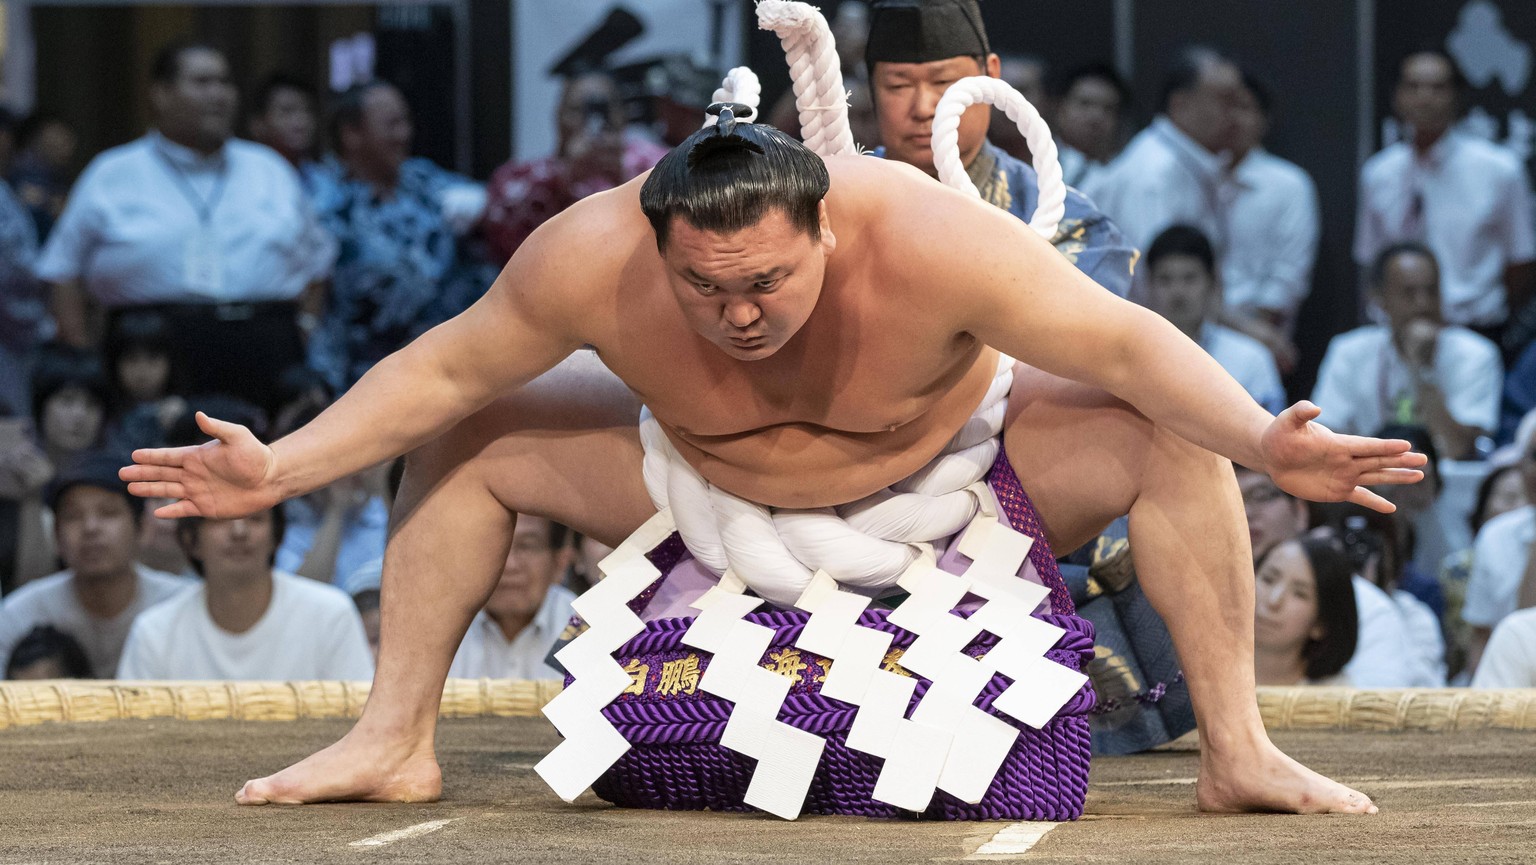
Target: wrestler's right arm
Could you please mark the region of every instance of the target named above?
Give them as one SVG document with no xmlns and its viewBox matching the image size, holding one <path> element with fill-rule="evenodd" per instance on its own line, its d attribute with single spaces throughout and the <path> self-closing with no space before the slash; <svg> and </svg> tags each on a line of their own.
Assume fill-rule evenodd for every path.
<svg viewBox="0 0 1536 865">
<path fill-rule="evenodd" d="M 484 297 L 465 312 L 435 328 L 377 364 L 327 410 L 309 424 L 268 448 L 243 427 L 199 415 L 199 426 L 216 440 L 196 447 L 134 451 L 134 463 L 120 472 L 135 495 L 176 499 L 155 512 L 161 518 L 196 516 L 232 518 L 258 511 L 419 447 L 501 395 L 549 370 L 582 345 L 579 310 L 588 306 L 604 256 L 589 242 L 593 236 L 611 236 L 602 227 L 613 208 L 599 201 L 581 202 L 544 225 L 525 242 Z"/>
</svg>

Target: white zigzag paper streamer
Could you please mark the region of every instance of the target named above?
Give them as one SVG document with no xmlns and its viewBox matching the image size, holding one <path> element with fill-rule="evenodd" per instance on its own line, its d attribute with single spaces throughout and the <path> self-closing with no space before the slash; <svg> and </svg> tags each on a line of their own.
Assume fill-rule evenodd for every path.
<svg viewBox="0 0 1536 865">
<path fill-rule="evenodd" d="M 746 803 L 785 819 L 795 819 L 800 813 L 825 745 L 825 739 L 776 720 L 792 681 L 759 665 L 775 634 L 773 629 L 741 619 L 764 602 L 760 599 L 732 591 L 723 585 L 713 587 L 692 605 L 701 611 L 681 640 L 685 644 L 713 654 L 698 687 L 735 703 L 720 742 L 726 747 L 759 760 L 744 798 Z"/>
<path fill-rule="evenodd" d="M 670 510 L 660 510 L 598 565 L 605 578 L 574 601 L 573 609 L 590 627 L 555 655 L 575 680 L 544 707 L 543 713 L 564 737 L 564 741 L 535 766 L 536 773 L 566 802 L 573 801 L 631 748 L 628 742 L 600 712 L 632 684 L 630 677 L 612 656 L 621 646 L 643 630 L 645 624 L 625 605 L 661 575 L 644 555 L 665 540 L 675 528 Z"/>
<path fill-rule="evenodd" d="M 868 606 L 868 598 L 837 590 L 837 583 L 824 572 L 818 572 L 796 605 L 812 614 L 795 645 L 833 661 L 820 693 L 824 696 L 854 704 L 859 707 L 846 739 L 847 747 L 883 758 L 885 762 L 871 797 L 907 810 L 921 811 L 927 807 L 954 742 L 952 731 L 905 718 L 917 681 L 880 668 L 893 639 L 890 634 L 857 625 L 858 618 Z M 932 567 L 934 558 L 931 546 L 925 545 L 915 568 Z"/>
</svg>

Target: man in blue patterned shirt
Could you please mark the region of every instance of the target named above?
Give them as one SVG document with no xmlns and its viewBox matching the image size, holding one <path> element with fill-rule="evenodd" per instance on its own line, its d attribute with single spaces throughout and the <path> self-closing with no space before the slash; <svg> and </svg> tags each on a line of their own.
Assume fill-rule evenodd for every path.
<svg viewBox="0 0 1536 865">
<path fill-rule="evenodd" d="M 463 237 L 479 220 L 485 201 L 484 191 L 470 180 L 423 159 L 409 157 L 414 130 L 406 100 L 393 85 L 379 81 L 357 86 L 339 97 L 330 129 L 337 153 L 311 176 L 313 203 L 322 223 L 340 243 L 326 312 L 311 339 L 309 361 L 337 390 L 345 390 L 378 361 L 432 327 L 466 309 L 496 278 L 496 268 L 470 254 Z"/>
<path fill-rule="evenodd" d="M 876 154 L 912 165 L 936 177 L 931 141 L 936 105 L 948 86 L 961 78 L 980 75 L 1000 77 L 1000 58 L 989 50 L 978 11 L 972 19 L 966 3 L 886 2 L 876 3 L 866 55 L 883 146 Z M 1064 216 L 1051 243 L 1083 272 L 1120 297 L 1127 296 L 1137 253 L 1122 236 L 1120 229 L 1081 192 L 1068 188 Z M 986 140 L 992 112 L 985 106 L 976 106 L 963 114 L 959 126 L 959 147 L 963 165 L 985 200 L 1027 221 L 1033 215 L 1040 195 L 1035 169 Z"/>
</svg>

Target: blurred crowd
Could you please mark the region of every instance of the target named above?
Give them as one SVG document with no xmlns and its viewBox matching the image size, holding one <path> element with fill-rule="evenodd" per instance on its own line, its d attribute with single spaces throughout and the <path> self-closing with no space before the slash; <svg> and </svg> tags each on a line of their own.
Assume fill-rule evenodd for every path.
<svg viewBox="0 0 1536 865">
<path fill-rule="evenodd" d="M 370 679 L 377 647 L 384 546 L 404 463 L 386 464 L 243 520 L 161 519 L 116 476 L 132 449 L 207 442 L 197 411 L 242 425 L 271 441 L 312 420 L 382 358 L 477 301 L 527 236 L 572 203 L 644 173 L 676 140 L 667 131 L 628 122 L 615 78 L 599 64 L 566 70 L 556 117 L 558 150 L 546 158 L 504 164 L 482 183 L 412 155 L 412 110 L 399 89 L 379 79 L 321 99 L 316 84 L 280 74 L 239 95 L 228 58 L 215 46 L 189 41 L 164 48 L 147 82 L 154 127 L 141 138 L 98 154 L 74 177 L 76 137 L 57 116 L 0 117 L 0 661 L 6 678 Z M 1263 474 L 1237 469 L 1257 567 L 1256 672 L 1262 684 L 1536 687 L 1536 237 L 1530 181 L 1521 158 L 1459 125 L 1468 87 L 1450 56 L 1431 50 L 1401 60 L 1392 105 L 1404 135 L 1370 158 L 1360 175 L 1354 256 L 1368 290 L 1359 320 L 1329 343 L 1312 393 L 1297 393 L 1293 372 L 1308 365 L 1293 340 L 1317 253 L 1320 217 L 1315 184 L 1302 168 L 1265 149 L 1271 104 L 1265 82 L 1220 50 L 1191 45 L 1168 70 L 1151 124 L 1131 130 L 1131 90 L 1107 62 L 1060 72 L 1031 57 L 962 57 L 938 66 L 864 62 L 865 5 L 845 2 L 835 17 L 856 138 L 879 155 L 933 171 L 926 145 L 938 93 L 961 74 L 1005 77 L 1049 119 L 1071 195 L 1056 247 L 1107 288 L 1158 311 L 1208 351 L 1269 410 L 1308 395 L 1335 431 L 1406 439 L 1432 458 L 1423 484 L 1380 489 L 1399 506 L 1395 514 L 1295 501 Z M 520 517 L 500 584 L 464 637 L 452 676 L 557 677 L 546 659 L 603 550 L 556 523 Z M 962 125 L 961 154 L 987 200 L 1027 217 L 1036 196 L 1024 138 L 1004 117 Z M 799 125 L 789 98 L 763 113 L 792 132 Z"/>
</svg>

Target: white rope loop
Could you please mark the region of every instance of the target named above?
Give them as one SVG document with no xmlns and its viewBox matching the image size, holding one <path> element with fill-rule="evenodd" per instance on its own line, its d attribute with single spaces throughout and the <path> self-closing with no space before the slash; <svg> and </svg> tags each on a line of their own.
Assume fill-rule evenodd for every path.
<svg viewBox="0 0 1536 865">
<path fill-rule="evenodd" d="M 730 570 L 759 596 L 786 609 L 794 604 L 820 569 L 852 591 L 875 595 L 890 587 L 921 556 L 921 545 L 952 537 L 968 524 L 982 506 L 983 494 L 978 486 L 996 460 L 1008 392 L 1011 388 L 1013 360 L 1002 357 L 988 393 L 970 421 L 937 458 L 908 479 L 864 499 L 838 508 L 776 509 L 753 503 L 713 486 L 682 458 L 648 409 L 642 409 L 640 423 L 646 487 L 657 509 L 669 509 L 687 548 L 703 566 L 718 576 Z"/>
<path fill-rule="evenodd" d="M 1016 89 L 1000 79 L 983 76 L 963 78 L 950 86 L 938 104 L 933 125 L 933 148 L 939 179 L 947 185 L 980 196 L 961 161 L 958 142 L 958 128 L 960 119 L 966 109 L 980 102 L 1000 108 L 1018 127 L 1033 155 L 1033 165 L 1038 176 L 1039 196 L 1037 206 L 1029 225 L 1037 234 L 1049 240 L 1054 237 L 1065 210 L 1066 189 L 1056 147 L 1047 125 L 1038 112 Z"/>
<path fill-rule="evenodd" d="M 711 103 L 736 103 L 746 105 L 752 109 L 753 113 L 750 118 L 738 118 L 738 120 L 750 119 L 753 123 L 761 120 L 760 113 L 761 86 L 758 78 L 750 68 L 743 66 L 730 69 L 720 87 L 712 94 Z M 717 115 L 706 115 L 704 127 L 715 126 L 719 120 Z"/>
<path fill-rule="evenodd" d="M 759 0 L 756 9 L 760 29 L 772 31 L 779 37 L 787 59 L 801 127 L 801 137 L 806 146 L 819 156 L 855 155 L 859 152 L 848 122 L 848 92 L 844 87 L 840 62 L 831 30 L 820 11 L 806 3 L 787 0 Z"/>
</svg>

